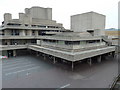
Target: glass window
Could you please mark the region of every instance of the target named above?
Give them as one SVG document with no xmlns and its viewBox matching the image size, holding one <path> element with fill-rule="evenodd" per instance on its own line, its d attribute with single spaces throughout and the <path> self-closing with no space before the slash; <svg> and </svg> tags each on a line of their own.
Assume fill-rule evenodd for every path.
<svg viewBox="0 0 120 90">
<path fill-rule="evenodd" d="M 13 26 L 20 26 L 22 24 L 19 24 L 9 23 L 6 25 Z"/>
<path fill-rule="evenodd" d="M 25 26 L 28 26 L 28 24 L 25 24 Z"/>
<path fill-rule="evenodd" d="M 12 33 L 10 34 L 15 35 L 19 35 L 19 30 L 12 30 Z"/>
<path fill-rule="evenodd" d="M 65 44 L 68 45 L 80 45 L 80 41 L 65 41 Z"/>
<path fill-rule="evenodd" d="M 33 35 L 35 35 L 35 31 L 33 29 L 32 34 Z"/>
<path fill-rule="evenodd" d="M 80 41 L 81 46 L 82 45 L 85 45 L 86 43 L 86 41 Z"/>
</svg>

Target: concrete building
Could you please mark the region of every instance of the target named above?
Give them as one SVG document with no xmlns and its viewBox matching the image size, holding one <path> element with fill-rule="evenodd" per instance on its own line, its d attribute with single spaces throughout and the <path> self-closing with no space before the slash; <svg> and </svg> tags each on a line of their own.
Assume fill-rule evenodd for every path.
<svg viewBox="0 0 120 90">
<path fill-rule="evenodd" d="M 9 13 L 5 13 L 4 16 L 4 22 L 3 20 L 1 28 L 0 33 L 2 36 L 2 45 L 17 45 L 17 49 L 22 49 L 26 47 L 26 44 L 34 44 L 36 43 L 36 39 L 38 39 L 35 37 L 40 36 L 53 35 L 57 33 L 66 31 L 63 26 L 62 24 L 58 23 L 57 24 L 55 20 L 52 20 L 52 9 L 50 8 L 34 7 L 30 8 L 26 8 L 25 10 L 25 13 L 19 13 L 19 19 L 12 19 L 12 15 Z M 3 51 L 3 53 L 4 53 L 8 51 Z M 14 53 L 11 51 L 10 51 L 10 52 Z M 9 55 L 10 54 L 6 55 L 9 56 Z M 10 49 L 9 47 L 8 50 Z"/>
<path fill-rule="evenodd" d="M 86 12 L 88 13 L 79 14 L 71 16 L 71 28 L 74 32 L 78 32 L 87 31 L 93 33 L 95 34 L 93 35 L 104 35 L 105 24 L 106 16 L 95 12 Z"/>
<path fill-rule="evenodd" d="M 55 22 L 57 21 L 52 20 L 52 10 L 51 8 L 34 7 L 25 9 L 25 13 L 19 13 L 19 19 L 12 19 L 12 15 L 8 13 L 4 13 L 4 20 L 0 29 L 1 35 L 2 37 L 0 38 L 2 43 L 1 47 L 2 55 L 5 55 L 9 57 L 13 56 L 17 56 L 20 53 L 24 54 L 25 51 L 29 51 L 30 54 L 33 50 L 37 56 L 43 56 L 44 58 L 48 57 L 52 59 L 55 64 L 57 60 L 59 57 L 62 61 L 71 62 L 72 68 L 73 70 L 74 66 L 74 63 L 78 61 L 82 61 L 82 60 L 86 59 L 91 66 L 92 64 L 92 57 L 97 57 L 98 62 L 101 62 L 101 58 L 102 56 L 111 54 L 114 55 L 115 53 L 115 46 L 109 46 L 111 45 L 109 41 L 103 34 L 98 32 L 102 32 L 105 26 L 105 16 L 94 12 L 87 13 L 80 15 L 75 15 L 71 17 L 71 24 L 72 30 L 66 30 L 63 26 L 62 24 Z M 84 17 L 85 14 L 85 17 L 81 22 L 81 17 Z M 84 20 L 86 19 L 85 18 L 90 18 L 88 19 Z"/>
</svg>

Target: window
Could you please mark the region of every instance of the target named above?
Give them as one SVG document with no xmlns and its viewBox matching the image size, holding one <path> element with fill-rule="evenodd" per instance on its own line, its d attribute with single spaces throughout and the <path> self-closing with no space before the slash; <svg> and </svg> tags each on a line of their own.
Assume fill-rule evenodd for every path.
<svg viewBox="0 0 120 90">
<path fill-rule="evenodd" d="M 32 25 L 30 26 L 35 27 L 46 28 L 46 26 L 42 25 Z"/>
<path fill-rule="evenodd" d="M 37 27 L 46 28 L 46 26 L 41 25 L 37 25 Z"/>
<path fill-rule="evenodd" d="M 89 43 L 99 43 L 101 41 L 99 40 L 89 40 L 85 42 Z"/>
<path fill-rule="evenodd" d="M 39 30 L 38 33 L 38 35 L 42 35 L 42 36 L 46 35 L 45 31 L 43 31 Z"/>
<path fill-rule="evenodd" d="M 32 27 L 36 27 L 36 25 L 31 25 Z"/>
<path fill-rule="evenodd" d="M 19 24 L 9 23 L 6 25 L 13 26 L 20 26 L 22 24 Z"/>
<path fill-rule="evenodd" d="M 48 28 L 57 28 L 54 26 L 48 26 Z"/>
<path fill-rule="evenodd" d="M 25 35 L 27 36 L 28 35 L 28 31 L 26 29 L 25 31 Z"/>
<path fill-rule="evenodd" d="M 11 35 L 19 35 L 19 30 L 12 30 L 12 31 Z"/>
<path fill-rule="evenodd" d="M 4 30 L 2 30 L 1 32 L 0 30 L 0 35 L 4 35 Z"/>
<path fill-rule="evenodd" d="M 37 43 L 36 40 L 31 40 L 31 43 Z"/>
<path fill-rule="evenodd" d="M 92 41 L 87 41 L 87 43 L 95 43 L 95 41 L 91 40 Z"/>
<path fill-rule="evenodd" d="M 80 41 L 81 46 L 82 45 L 85 45 L 86 43 L 86 41 Z"/>
<path fill-rule="evenodd" d="M 68 45 L 80 45 L 80 41 L 65 41 L 65 44 Z"/>
<path fill-rule="evenodd" d="M 58 40 L 49 40 L 45 39 L 42 41 L 47 42 L 54 43 L 58 43 Z"/>
<path fill-rule="evenodd" d="M 20 43 L 16 40 L 11 40 L 11 45 L 18 45 Z"/>
<path fill-rule="evenodd" d="M 33 29 L 32 34 L 33 35 L 35 35 L 35 31 Z"/>
<path fill-rule="evenodd" d="M 25 24 L 25 26 L 28 26 L 28 24 Z"/>
</svg>

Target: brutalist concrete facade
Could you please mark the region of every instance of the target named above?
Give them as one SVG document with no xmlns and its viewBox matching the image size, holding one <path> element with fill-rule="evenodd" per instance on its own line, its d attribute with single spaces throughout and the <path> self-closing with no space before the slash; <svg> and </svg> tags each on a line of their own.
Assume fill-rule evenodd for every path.
<svg viewBox="0 0 120 90">
<path fill-rule="evenodd" d="M 61 58 L 61 60 L 65 60 L 69 62 L 72 62 L 72 70 L 74 66 L 73 63 L 80 60 L 87 59 L 90 65 L 92 64 L 92 57 L 98 57 L 98 62 L 101 62 L 101 59 L 102 55 L 107 54 L 112 54 L 112 56 L 115 52 L 115 47 L 113 46 L 107 46 L 110 45 L 108 41 L 104 36 L 104 38 L 102 37 L 105 26 L 105 16 L 94 12 L 90 12 L 78 15 L 75 15 L 71 17 L 71 26 L 72 30 L 66 30 L 63 26 L 62 24 L 55 22 L 57 21 L 52 20 L 52 10 L 51 8 L 34 7 L 30 8 L 25 8 L 25 13 L 19 13 L 19 19 L 12 19 L 12 15 L 9 13 L 5 13 L 4 16 L 4 20 L 0 29 L 0 31 L 2 43 L 0 51 L 1 51 L 8 56 L 17 56 L 17 51 L 22 49 L 26 49 L 33 50 L 36 52 L 37 56 L 41 55 L 42 56 L 47 57 L 51 56 L 55 64 L 57 58 Z"/>
<path fill-rule="evenodd" d="M 88 13 L 79 14 L 71 16 L 71 29 L 75 32 L 92 31 L 94 31 L 95 35 L 104 35 L 105 24 L 106 16 L 95 12 L 86 12 Z"/>
</svg>

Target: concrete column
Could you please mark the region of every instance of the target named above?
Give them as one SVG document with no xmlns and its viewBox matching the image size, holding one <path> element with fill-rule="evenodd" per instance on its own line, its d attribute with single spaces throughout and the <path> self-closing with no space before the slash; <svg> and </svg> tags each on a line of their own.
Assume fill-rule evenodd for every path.
<svg viewBox="0 0 120 90">
<path fill-rule="evenodd" d="M 100 39 L 100 44 L 102 41 L 102 39 Z"/>
<path fill-rule="evenodd" d="M 32 30 L 28 30 L 28 34 L 26 35 L 31 36 L 32 36 Z"/>
<path fill-rule="evenodd" d="M 45 54 L 43 54 L 44 61 L 46 59 Z"/>
<path fill-rule="evenodd" d="M 74 68 L 74 62 L 72 62 L 72 72 Z"/>
<path fill-rule="evenodd" d="M 115 52 L 112 52 L 112 55 L 114 59 L 115 57 Z"/>
<path fill-rule="evenodd" d="M 112 52 L 110 52 L 109 55 L 112 55 Z"/>
<path fill-rule="evenodd" d="M 30 51 L 30 56 L 32 54 L 32 50 L 30 48 L 29 53 Z"/>
<path fill-rule="evenodd" d="M 118 55 L 119 57 L 118 53 L 115 53 L 114 57 L 117 61 L 118 59 Z"/>
<path fill-rule="evenodd" d="M 101 56 L 100 57 L 99 55 L 97 60 L 99 64 L 101 61 Z"/>
<path fill-rule="evenodd" d="M 13 50 L 13 55 L 15 58 L 16 54 L 16 50 Z"/>
<path fill-rule="evenodd" d="M 20 30 L 20 36 L 25 36 L 25 30 Z"/>
<path fill-rule="evenodd" d="M 88 60 L 88 63 L 91 67 L 92 63 L 92 59 L 90 57 Z"/>
<path fill-rule="evenodd" d="M 39 56 L 39 52 L 36 51 L 36 56 Z"/>
<path fill-rule="evenodd" d="M 9 44 L 10 46 L 10 40 L 6 40 L 8 46 Z"/>
<path fill-rule="evenodd" d="M 55 65 L 56 61 L 55 57 L 53 57 L 53 58 L 53 62 Z"/>
<path fill-rule="evenodd" d="M 38 36 L 38 31 L 35 31 L 35 36 Z"/>
</svg>

